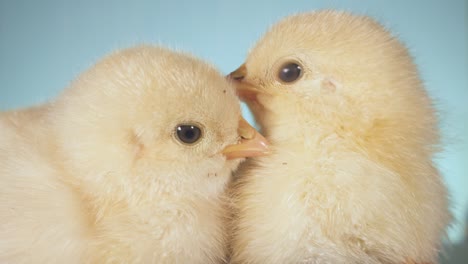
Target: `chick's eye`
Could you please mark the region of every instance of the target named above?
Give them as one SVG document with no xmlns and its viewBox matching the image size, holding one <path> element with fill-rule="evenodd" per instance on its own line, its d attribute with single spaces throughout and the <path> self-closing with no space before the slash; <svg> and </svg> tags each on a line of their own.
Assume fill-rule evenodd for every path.
<svg viewBox="0 0 468 264">
<path fill-rule="evenodd" d="M 300 65 L 296 63 L 292 62 L 291 62 L 284 64 L 280 69 L 278 75 L 279 80 L 285 83 L 290 83 L 295 81 L 300 78 L 302 73 L 302 69 Z"/>
<path fill-rule="evenodd" d="M 176 128 L 176 133 L 178 140 L 186 144 L 193 144 L 197 142 L 201 137 L 202 133 L 200 128 L 194 125 L 187 125 L 183 124 L 185 125 L 178 125 Z"/>
</svg>

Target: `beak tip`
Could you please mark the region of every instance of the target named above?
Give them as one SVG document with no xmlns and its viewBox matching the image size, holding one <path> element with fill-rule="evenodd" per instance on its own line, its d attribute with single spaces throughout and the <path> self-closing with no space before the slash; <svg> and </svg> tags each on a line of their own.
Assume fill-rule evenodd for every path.
<svg viewBox="0 0 468 264">
<path fill-rule="evenodd" d="M 270 154 L 270 150 L 268 141 L 259 133 L 252 127 L 243 119 L 241 119 L 239 127 L 240 127 L 240 134 L 244 133 L 248 133 L 248 138 L 244 138 L 237 144 L 226 147 L 223 152 L 227 159 L 243 158 L 254 157 L 262 156 Z"/>
</svg>

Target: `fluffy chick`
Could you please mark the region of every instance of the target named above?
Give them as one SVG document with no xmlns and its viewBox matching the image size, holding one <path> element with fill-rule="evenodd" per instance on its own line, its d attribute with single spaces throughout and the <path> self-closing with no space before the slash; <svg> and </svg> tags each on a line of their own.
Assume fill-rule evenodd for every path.
<svg viewBox="0 0 468 264">
<path fill-rule="evenodd" d="M 247 102 L 266 137 L 271 143 L 272 155 L 258 158 L 244 170 L 234 189 L 236 216 L 232 245 L 233 263 L 413 263 L 436 262 L 445 229 L 451 218 L 448 208 L 447 192 L 442 179 L 432 160 L 440 142 L 435 111 L 419 77 L 417 69 L 405 47 L 383 27 L 370 18 L 337 11 L 319 11 L 290 16 L 273 26 L 255 46 L 242 66 L 229 76 L 236 81 L 239 93 Z"/>
<path fill-rule="evenodd" d="M 205 63 L 192 57 L 156 47 L 144 46 L 117 52 L 107 57 L 80 76 L 58 99 L 42 106 L 0 114 L 0 263 L 219 263 L 225 256 L 225 232 L 223 220 L 223 192 L 232 172 L 242 159 L 228 159 L 261 154 L 264 142 L 240 117 L 239 103 L 234 90 L 220 73 Z M 239 140 L 238 130 L 247 133 L 252 140 Z"/>
</svg>

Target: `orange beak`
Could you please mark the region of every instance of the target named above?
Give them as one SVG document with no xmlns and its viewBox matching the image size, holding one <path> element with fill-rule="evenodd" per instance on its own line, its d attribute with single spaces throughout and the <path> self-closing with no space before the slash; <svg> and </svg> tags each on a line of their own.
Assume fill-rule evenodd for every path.
<svg viewBox="0 0 468 264">
<path fill-rule="evenodd" d="M 255 101 L 256 97 L 259 92 L 256 88 L 247 81 L 245 79 L 246 73 L 247 75 L 247 70 L 245 64 L 242 64 L 239 68 L 232 72 L 226 77 L 235 83 L 237 95 L 244 101 Z"/>
<path fill-rule="evenodd" d="M 237 81 L 241 81 L 243 80 L 246 74 L 246 68 L 245 64 L 242 64 L 239 68 L 229 74 L 227 77 L 233 80 Z"/>
<path fill-rule="evenodd" d="M 227 146 L 222 152 L 228 160 L 231 159 L 252 157 L 261 156 L 269 154 L 269 149 L 267 140 L 251 126 L 247 122 L 245 119 L 241 118 L 239 122 L 238 132 L 241 138 L 240 142 L 236 144 Z"/>
</svg>

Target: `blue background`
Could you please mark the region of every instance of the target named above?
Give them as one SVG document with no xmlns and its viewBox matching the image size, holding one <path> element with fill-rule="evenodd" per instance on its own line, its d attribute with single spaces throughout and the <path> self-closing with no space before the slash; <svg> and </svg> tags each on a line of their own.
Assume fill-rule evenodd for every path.
<svg viewBox="0 0 468 264">
<path fill-rule="evenodd" d="M 213 63 L 225 73 L 230 72 L 242 63 L 249 49 L 271 24 L 288 14 L 322 8 L 342 9 L 373 16 L 387 26 L 407 44 L 419 66 L 423 78 L 441 113 L 445 150 L 437 160 L 444 175 L 452 196 L 454 212 L 457 220 L 450 232 L 451 239 L 457 243 L 467 242 L 466 226 L 468 203 L 468 150 L 467 129 L 468 117 L 467 48 L 467 2 L 462 0 L 442 1 L 387 1 L 377 0 L 355 1 L 264 1 L 238 0 L 226 2 L 215 1 L 46 1 L 0 0 L 0 110 L 22 107 L 43 102 L 53 97 L 81 72 L 91 65 L 99 58 L 113 50 L 141 43 L 155 43 L 190 52 Z M 456 246 L 448 254 L 455 254 Z"/>
</svg>

